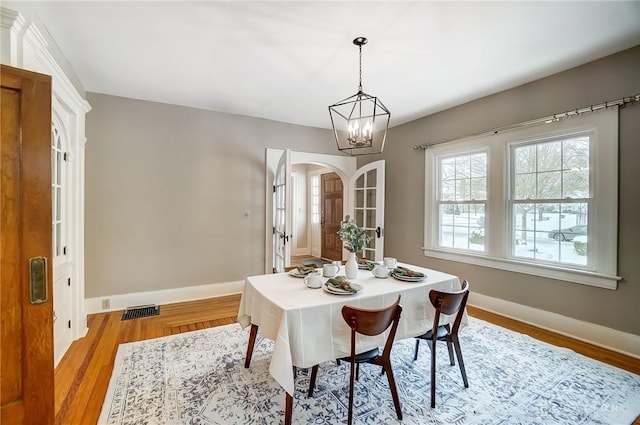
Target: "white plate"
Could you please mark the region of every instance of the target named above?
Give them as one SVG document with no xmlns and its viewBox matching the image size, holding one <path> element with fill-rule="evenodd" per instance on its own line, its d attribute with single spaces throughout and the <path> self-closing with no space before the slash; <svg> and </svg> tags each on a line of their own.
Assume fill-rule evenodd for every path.
<svg viewBox="0 0 640 425">
<path fill-rule="evenodd" d="M 414 276 L 407 276 L 399 275 L 395 273 L 392 273 L 392 277 L 393 277 L 398 280 L 409 282 L 417 282 L 421 281 L 426 278 L 426 275 L 422 277 Z"/>
<path fill-rule="evenodd" d="M 351 287 L 355 288 L 357 292 L 351 292 L 338 288 L 333 287 L 325 283 L 323 286 L 323 290 L 331 294 L 338 295 L 352 295 L 362 290 L 362 285 L 354 283 L 350 283 Z"/>
<path fill-rule="evenodd" d="M 305 274 L 303 274 L 299 272 L 295 269 L 292 269 L 288 274 L 293 277 L 300 278 L 304 278 L 305 276 L 312 275 L 319 275 L 320 273 L 318 271 L 312 272 Z"/>
</svg>

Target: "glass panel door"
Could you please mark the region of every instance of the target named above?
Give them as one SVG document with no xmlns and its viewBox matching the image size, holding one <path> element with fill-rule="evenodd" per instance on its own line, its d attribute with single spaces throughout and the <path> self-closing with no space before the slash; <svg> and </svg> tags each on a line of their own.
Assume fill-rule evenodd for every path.
<svg viewBox="0 0 640 425">
<path fill-rule="evenodd" d="M 273 271 L 276 273 L 284 272 L 290 261 L 290 249 L 289 240 L 291 231 L 290 226 L 291 220 L 287 216 L 291 210 L 291 198 L 289 182 L 291 166 L 291 152 L 288 148 L 282 155 L 278 164 L 275 175 L 274 186 L 274 210 L 273 214 L 274 220 L 273 245 L 274 258 L 273 259 Z"/>
<path fill-rule="evenodd" d="M 350 181 L 349 187 L 352 194 L 352 216 L 358 226 L 365 228 L 372 238 L 371 242 L 367 245 L 362 253 L 358 253 L 358 255 L 370 260 L 379 261 L 383 259 L 384 255 L 384 218 L 385 164 L 384 159 L 370 163 L 359 169 L 355 172 Z"/>
</svg>

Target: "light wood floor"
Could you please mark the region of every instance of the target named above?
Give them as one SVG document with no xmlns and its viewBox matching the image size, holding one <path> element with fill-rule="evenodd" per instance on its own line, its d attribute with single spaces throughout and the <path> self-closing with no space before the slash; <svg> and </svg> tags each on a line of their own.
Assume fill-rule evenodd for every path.
<svg viewBox="0 0 640 425">
<path fill-rule="evenodd" d="M 73 343 L 55 371 L 56 399 L 56 425 L 93 425 L 97 422 L 108 385 L 118 344 L 227 324 L 235 323 L 240 297 L 235 295 L 177 304 L 163 305 L 158 316 L 125 321 L 121 321 L 122 312 L 101 313 L 89 316 L 88 321 L 89 331 L 86 337 Z M 640 375 L 640 361 L 629 357 L 543 330 L 469 306 L 468 311 L 470 315 L 560 346 L 566 347 L 593 358 Z M 640 416 L 633 424 L 640 425 Z"/>
</svg>

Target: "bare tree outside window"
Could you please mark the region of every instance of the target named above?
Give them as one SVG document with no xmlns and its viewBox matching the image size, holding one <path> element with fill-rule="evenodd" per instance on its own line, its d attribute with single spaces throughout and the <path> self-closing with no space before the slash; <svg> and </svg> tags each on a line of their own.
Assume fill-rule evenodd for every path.
<svg viewBox="0 0 640 425">
<path fill-rule="evenodd" d="M 484 226 L 485 206 L 487 199 L 487 152 L 480 152 L 471 154 L 442 158 L 439 162 L 439 222 L 439 246 L 474 251 L 485 251 Z"/>
<path fill-rule="evenodd" d="M 512 181 L 513 255 L 553 262 L 577 264 L 587 264 L 584 254 L 580 255 L 570 243 L 577 235 L 587 235 L 587 222 L 590 198 L 589 161 L 589 135 L 582 135 L 564 139 L 516 145 L 512 145 L 513 176 Z"/>
</svg>

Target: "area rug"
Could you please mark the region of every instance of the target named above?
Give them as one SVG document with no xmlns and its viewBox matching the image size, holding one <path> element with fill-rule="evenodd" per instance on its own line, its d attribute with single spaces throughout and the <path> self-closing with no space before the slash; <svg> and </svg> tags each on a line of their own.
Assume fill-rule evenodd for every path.
<svg viewBox="0 0 640 425">
<path fill-rule="evenodd" d="M 396 341 L 392 352 L 393 364 L 404 417 L 403 422 L 397 421 L 386 378 L 375 365 L 362 364 L 355 392 L 354 424 L 454 424 L 458 425 L 577 424 L 623 425 L 632 423 L 640 413 L 640 376 L 619 369 L 476 319 L 470 318 L 470 325 L 461 330 L 461 342 L 470 388 L 464 389 L 458 366 L 449 366 L 446 347 L 443 343 L 438 347 L 436 408 L 430 408 L 430 356 L 427 344 L 421 344 L 419 360 L 413 361 L 414 340 Z M 151 425 L 214 424 L 284 424 L 284 392 L 267 371 L 274 342 L 258 336 L 250 369 L 243 368 L 249 332 L 234 324 L 145 341 L 120 345 L 98 425 L 147 424 Z M 308 375 L 306 370 L 298 370 L 293 409 L 293 424 L 346 424 L 347 411 L 349 364 L 328 362 L 320 366 L 316 390 L 312 398 L 307 397 Z"/>
</svg>

